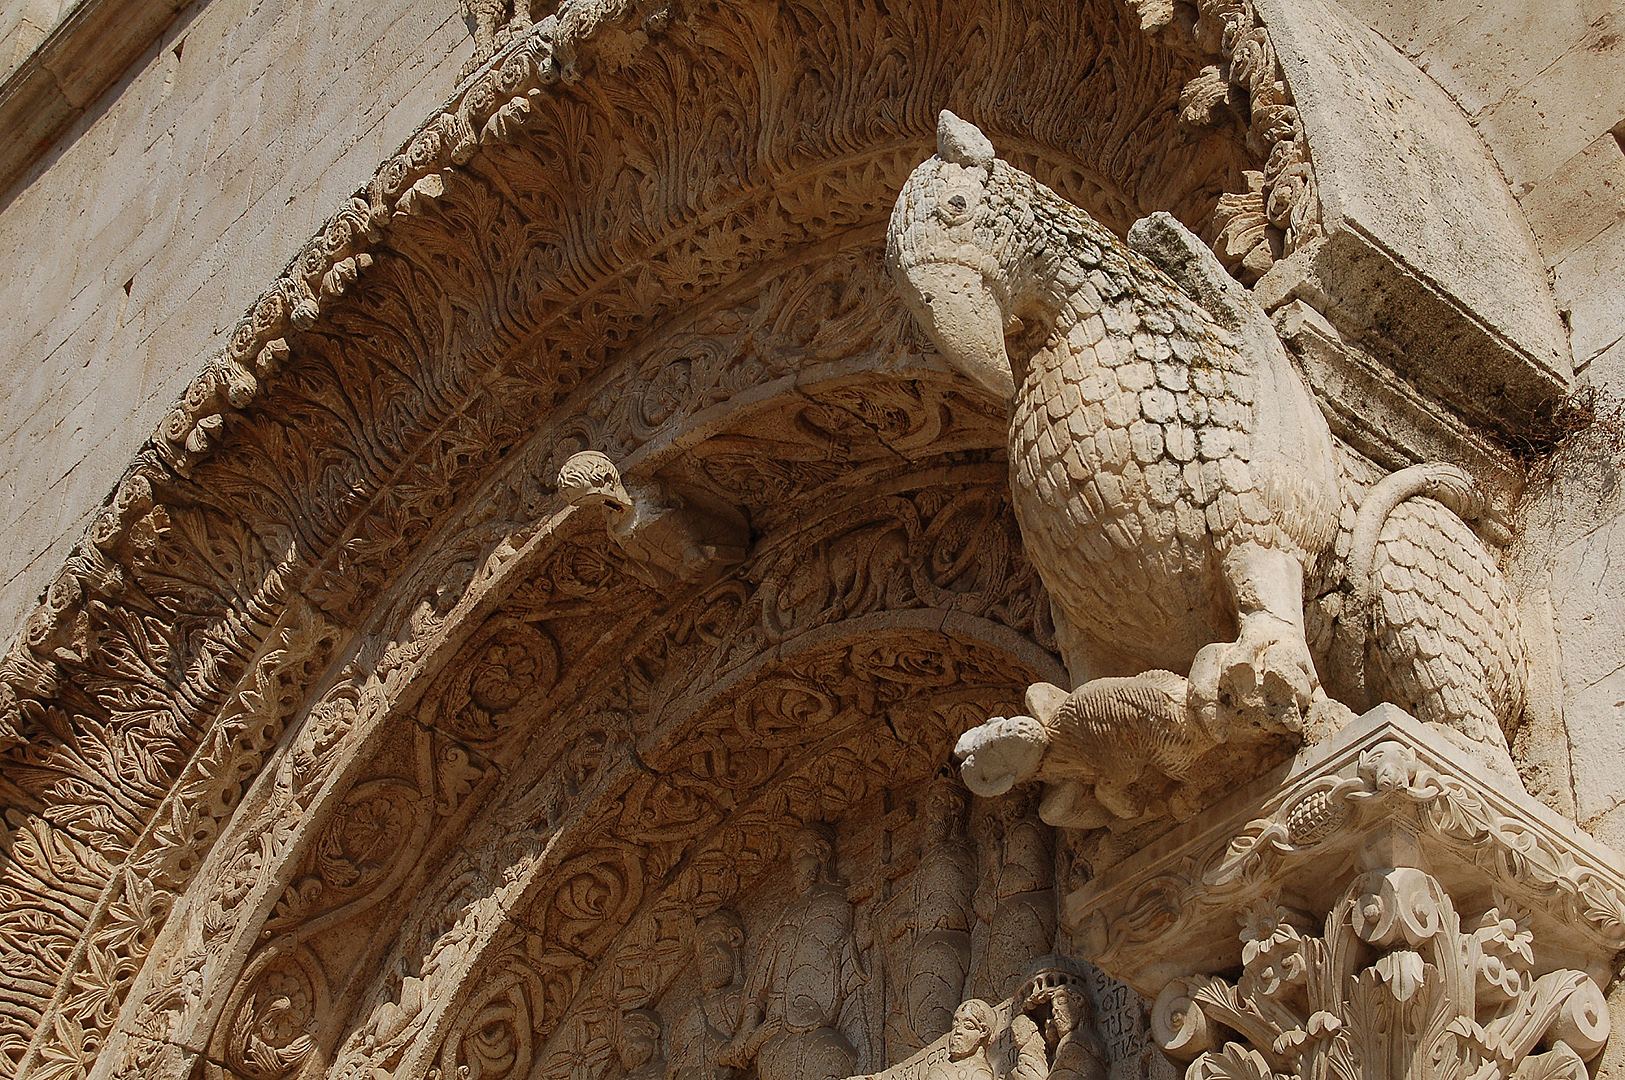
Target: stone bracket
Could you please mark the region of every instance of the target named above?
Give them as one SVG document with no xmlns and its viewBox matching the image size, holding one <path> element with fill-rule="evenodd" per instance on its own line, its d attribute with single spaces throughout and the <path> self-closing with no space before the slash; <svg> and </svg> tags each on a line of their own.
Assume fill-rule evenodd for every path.
<svg viewBox="0 0 1625 1080">
<path fill-rule="evenodd" d="M 1514 909 L 1534 940 L 1528 969 L 1533 978 L 1569 968 L 1607 986 L 1616 954 L 1625 946 L 1625 864 L 1618 855 L 1524 792 L 1516 778 L 1492 773 L 1453 742 L 1386 703 L 1166 836 L 1065 898 L 1063 916 L 1081 953 L 1143 994 L 1155 999 L 1173 979 L 1230 972 L 1242 967 L 1245 945 L 1237 930 L 1259 905 L 1279 905 L 1323 917 L 1362 873 L 1406 866 L 1431 875 L 1463 917 Z"/>
</svg>

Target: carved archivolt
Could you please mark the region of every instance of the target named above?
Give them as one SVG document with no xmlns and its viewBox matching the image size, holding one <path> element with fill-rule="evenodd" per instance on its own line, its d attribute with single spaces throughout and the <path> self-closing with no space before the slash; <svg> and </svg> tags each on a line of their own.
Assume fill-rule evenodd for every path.
<svg viewBox="0 0 1625 1080">
<path fill-rule="evenodd" d="M 154 833 L 152 863 L 179 861 L 179 871 L 160 880 L 122 873 L 120 889 L 144 889 L 145 906 L 109 905 L 98 910 L 85 969 L 113 971 L 99 995 L 64 996 L 29 1068 L 76 1075 L 92 1063 L 145 1075 L 190 1069 L 192 1044 L 241 1075 L 277 1076 L 391 1054 L 464 1065 L 541 1052 L 547 1024 L 572 1011 L 583 957 L 609 946 L 649 885 L 650 849 L 626 842 L 611 861 L 553 846 L 568 822 L 584 835 L 605 836 L 603 818 L 576 820 L 596 778 L 663 714 L 685 762 L 707 739 L 679 721 L 726 688 L 759 685 L 760 706 L 737 699 L 689 788 L 664 783 L 642 794 L 627 823 L 664 833 L 667 848 L 717 819 L 701 812 L 737 783 L 736 808 L 770 787 L 782 821 L 837 815 L 868 789 L 846 790 L 857 776 L 892 780 L 937 768 L 955 731 L 1035 673 L 1049 671 L 1047 607 L 1014 537 L 998 463 L 974 460 L 998 440 L 986 406 L 962 397 L 936 372 L 869 390 L 833 369 L 824 388 L 760 399 L 734 419 L 738 432 L 707 429 L 663 482 L 697 506 L 708 498 L 747 508 L 764 534 L 747 565 L 653 626 L 647 613 L 670 605 L 628 567 L 629 551 L 606 545 L 595 508 L 563 506 L 536 483 L 602 412 L 572 403 L 570 429 L 522 454 L 486 507 L 406 573 L 381 626 L 341 654 L 337 680 L 307 711 L 255 786 L 251 768 L 231 774 L 228 793 L 184 805 L 193 818 L 179 850 L 168 832 Z M 755 302 L 719 311 L 652 354 L 645 365 L 663 371 L 679 358 L 689 390 L 651 435 L 672 433 L 726 397 L 730 370 L 754 360 L 753 328 L 796 312 Z M 492 969 L 491 940 L 512 934 L 516 889 L 559 897 L 553 909 L 520 920 L 559 935 L 541 999 L 516 979 L 496 1001 L 461 1002 L 462 981 Z M 817 774 L 798 781 L 782 772 L 826 721 L 871 729 L 876 711 L 899 710 L 895 730 L 938 716 L 886 756 L 860 749 L 817 755 Z M 694 855 L 696 880 L 679 893 L 682 908 L 730 900 L 752 881 L 749 860 L 725 845 L 723 856 Z M 556 746 L 565 737 L 572 753 L 517 785 L 517 806 L 500 826 L 469 824 L 474 807 L 489 805 L 527 745 Z M 878 280 L 877 254 L 785 272 L 807 304 L 829 304 L 828 282 L 859 289 Z M 838 346 L 848 357 L 887 341 L 884 301 L 865 305 Z M 636 368 L 583 389 L 611 415 L 624 415 Z M 768 674 L 761 658 L 830 642 L 810 669 Z M 421 1009 L 484 1025 L 442 1047 Z M 264 711 L 292 703 L 263 689 L 251 697 L 262 752 L 276 745 Z M 301 628 L 325 661 L 341 632 L 312 611 Z M 356 1046 L 340 1042 L 368 993 L 380 994 Z M 267 650 L 259 682 L 312 654 Z M 451 849 L 480 851 L 488 854 L 450 863 L 444 888 L 424 891 Z M 416 923 L 390 898 L 431 895 Z M 371 992 L 363 978 L 381 962 L 396 975 Z M 656 747 L 640 745 L 637 759 L 668 774 Z M 609 698 L 581 681 L 614 672 Z M 983 671 L 1001 648 L 1019 667 Z M 834 328 L 820 318 L 807 329 L 832 344 Z M 383 957 L 404 924 L 399 961 Z M 533 1018 L 529 1031 L 502 1028 L 519 1015 Z M 969 652 L 952 643 L 965 634 L 985 645 Z M 605 634 L 604 612 L 620 612 L 619 629 Z M 572 708 L 587 726 L 566 737 Z M 928 688 L 955 687 L 939 707 Z M 109 1034 L 122 1009 L 128 1034 Z M 844 679 L 855 696 L 828 697 Z"/>
<path fill-rule="evenodd" d="M 1257 136 L 1182 122 L 1182 93 L 1210 59 L 1149 36 L 1119 4 L 992 0 L 968 7 L 812 1 L 772 6 L 573 3 L 537 24 L 505 5 L 471 4 L 478 25 L 511 38 L 322 228 L 242 319 L 137 456 L 0 668 L 8 842 L 0 882 L 0 1074 L 46 1077 L 190 1075 L 462 1077 L 649 1072 L 679 1034 L 682 1017 L 658 1012 L 692 949 L 673 921 L 767 894 L 787 840 L 805 823 L 880 814 L 911 844 L 922 826 L 886 792 L 923 790 L 958 730 L 1016 702 L 1021 685 L 1060 678 L 1047 599 L 1022 553 L 1005 489 L 1003 404 L 947 375 L 895 301 L 880 261 L 884 219 L 947 103 L 996 133 L 1013 161 L 1118 230 L 1154 208 L 1223 232 L 1222 197 L 1262 173 L 1282 206 L 1293 174 Z M 1053 935 L 1053 843 L 1025 793 L 957 823 L 978 864 L 967 917 L 952 884 L 965 867 L 893 864 L 837 835 L 860 917 L 909 889 L 943 909 L 940 947 L 973 991 L 997 996 L 1014 962 Z M 581 451 L 601 452 L 667 528 L 724 518 L 750 542 L 690 578 L 614 532 L 603 507 L 556 497 L 558 468 Z M 1256 37 L 1249 8 L 1226 46 L 1231 76 L 1260 89 L 1248 123 L 1264 132 L 1274 70 L 1240 61 Z M 920 1041 L 951 994 L 918 992 L 901 1041 Z M 883 989 L 853 990 L 853 1008 L 884 1009 Z"/>
</svg>

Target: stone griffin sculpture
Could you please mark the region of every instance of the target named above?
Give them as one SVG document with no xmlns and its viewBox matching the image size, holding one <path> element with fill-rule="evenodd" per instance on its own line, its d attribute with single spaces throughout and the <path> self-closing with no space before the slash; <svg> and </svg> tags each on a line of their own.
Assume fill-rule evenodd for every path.
<svg viewBox="0 0 1625 1080">
<path fill-rule="evenodd" d="M 891 216 L 886 259 L 904 299 L 951 367 L 1010 402 L 1009 459 L 1015 511 L 1029 557 L 1048 588 L 1071 690 L 1038 683 L 1026 695 L 1030 716 L 995 718 L 963 735 L 955 751 L 968 786 L 987 796 L 1033 778 L 1047 783 L 1041 814 L 1049 824 L 1091 828 L 1194 813 L 1215 787 L 1372 702 L 1389 699 L 1509 766 L 1504 731 L 1523 709 L 1522 657 L 1514 609 L 1493 557 L 1464 520 L 1482 515 L 1474 483 L 1453 465 L 1421 465 L 1395 473 L 1358 499 L 1341 478 L 1329 428 L 1263 311 L 1199 241 L 1165 213 L 1140 221 L 1123 242 L 1081 210 L 1000 159 L 981 130 L 944 111 L 935 155 L 911 174 Z M 1306 635 L 1306 606 L 1328 634 Z"/>
</svg>

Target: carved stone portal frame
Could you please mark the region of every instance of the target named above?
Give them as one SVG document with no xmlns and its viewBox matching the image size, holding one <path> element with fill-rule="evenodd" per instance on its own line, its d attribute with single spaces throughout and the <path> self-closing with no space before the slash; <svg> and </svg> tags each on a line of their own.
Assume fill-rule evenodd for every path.
<svg viewBox="0 0 1625 1080">
<path fill-rule="evenodd" d="M 1013 159 L 1120 230 L 1150 209 L 1172 209 L 1200 226 L 1299 128 L 1258 125 L 1293 113 L 1262 17 L 1248 5 L 1205 4 L 1206 37 L 1174 40 L 1112 2 L 1075 7 L 992 0 L 951 17 L 930 3 L 705 7 L 678 19 L 654 4 L 571 2 L 493 59 L 331 218 L 237 325 L 131 465 L 4 665 L 5 802 L 16 817 L 0 882 L 0 947 L 10 979 L 0 1009 L 0 1073 L 48 1078 L 228 1071 L 261 1079 L 456 1066 L 494 1016 L 515 1032 L 512 1057 L 543 1077 L 606 1061 L 621 985 L 584 967 L 612 939 L 650 946 L 664 894 L 720 906 L 738 886 L 682 893 L 719 866 L 763 866 L 777 850 L 746 851 L 714 815 L 777 839 L 830 787 L 801 764 L 833 751 L 890 760 L 846 737 L 883 716 L 888 751 L 924 775 L 947 757 L 942 739 L 1031 680 L 1058 680 L 1043 605 L 1002 502 L 1002 418 L 995 404 L 948 378 L 896 305 L 879 264 L 883 220 L 946 104 L 991 130 Z M 725 581 L 660 596 L 621 570 L 591 515 L 558 508 L 549 484 L 562 457 L 587 447 L 609 453 L 623 473 L 744 509 L 753 530 L 753 554 Z M 659 786 L 645 769 L 708 722 L 715 737 L 690 773 L 710 804 L 683 835 L 637 839 L 637 805 L 701 795 Z M 1196 127 L 1181 118 L 1181 90 L 1210 63 L 1257 76 L 1258 114 Z M 1276 217 L 1317 214 L 1285 184 Z M 796 695 L 831 682 L 851 689 L 838 703 Z M 571 913 L 529 908 L 540 895 L 576 897 Z M 841 572 L 811 584 L 791 571 L 819 561 Z"/>
</svg>

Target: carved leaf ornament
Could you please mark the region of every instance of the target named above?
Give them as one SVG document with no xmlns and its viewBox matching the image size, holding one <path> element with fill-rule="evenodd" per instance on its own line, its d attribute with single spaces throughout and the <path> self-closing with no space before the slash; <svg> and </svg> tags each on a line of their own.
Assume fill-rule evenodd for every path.
<svg viewBox="0 0 1625 1080">
<path fill-rule="evenodd" d="M 1388 742 L 1364 754 L 1355 777 L 1326 779 L 1308 788 L 1269 818 L 1256 820 L 1231 842 L 1221 861 L 1202 873 L 1202 886 L 1216 894 L 1245 890 L 1276 875 L 1282 857 L 1309 854 L 1332 838 L 1355 833 L 1398 803 L 1414 814 L 1425 832 L 1505 887 L 1530 890 L 1555 905 L 1567 921 L 1584 923 L 1608 949 L 1625 948 L 1625 930 L 1618 882 L 1607 880 L 1572 858 L 1526 822 L 1497 810 L 1460 780 L 1432 768 L 1404 745 Z"/>
<path fill-rule="evenodd" d="M 1586 1062 L 1597 1055 L 1608 1035 L 1608 1009 L 1600 988 L 1586 974 L 1565 969 L 1534 976 L 1530 934 L 1516 909 L 1492 908 L 1466 926 L 1439 881 L 1419 869 L 1400 867 L 1369 872 L 1355 879 L 1318 929 L 1304 913 L 1266 905 L 1252 910 L 1243 929 L 1243 973 L 1235 984 L 1216 976 L 1174 981 L 1159 998 L 1152 1022 L 1166 1050 L 1191 1061 L 1189 1080 L 1324 1076 L 1352 1080 L 1369 1076 L 1510 1077 L 1588 1077 Z M 1224 1042 L 1224 1031 L 1235 1032 L 1242 1040 Z"/>
</svg>

